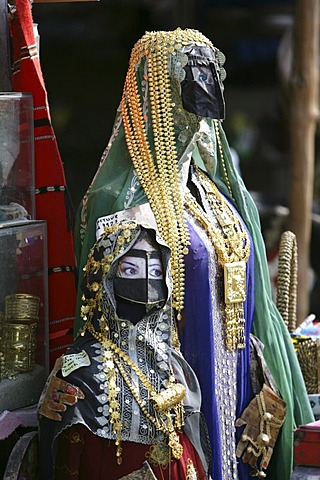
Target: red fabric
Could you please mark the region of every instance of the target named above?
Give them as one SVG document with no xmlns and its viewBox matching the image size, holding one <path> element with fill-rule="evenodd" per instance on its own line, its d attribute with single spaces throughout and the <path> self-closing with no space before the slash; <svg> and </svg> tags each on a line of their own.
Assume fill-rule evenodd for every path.
<svg viewBox="0 0 320 480">
<path fill-rule="evenodd" d="M 126 475 L 141 468 L 146 458 L 146 454 L 149 450 L 151 446 L 130 442 L 122 442 L 122 456 L 123 460 L 120 466 L 116 460 L 116 447 L 114 442 L 110 440 L 104 439 L 93 434 L 84 426 L 79 424 L 69 428 L 60 435 L 57 458 L 55 480 L 117 480 Z M 154 473 L 158 480 L 186 480 L 188 461 L 191 460 L 198 473 L 198 480 L 207 480 L 198 455 L 190 441 L 185 434 L 180 434 L 180 442 L 183 447 L 183 457 L 179 460 L 172 460 L 169 467 L 162 469 L 150 464 Z"/>
<path fill-rule="evenodd" d="M 31 9 L 29 0 L 15 0 L 16 11 L 11 22 L 11 29 L 13 44 L 14 59 L 13 90 L 19 92 L 28 92 L 33 94 L 35 129 L 35 188 L 44 191 L 43 187 L 59 186 L 61 191 L 52 191 L 36 194 L 36 219 L 47 220 L 48 242 L 48 264 L 49 270 L 54 272 L 49 274 L 49 333 L 54 332 L 55 339 L 61 333 L 61 337 L 73 326 L 76 301 L 76 293 L 74 277 L 74 271 L 75 263 L 72 232 L 68 230 L 65 188 L 66 182 L 62 163 L 51 123 L 46 90 L 37 53 L 33 47 L 35 41 Z M 61 338 L 59 343 L 55 340 L 55 347 L 49 340 L 50 356 L 50 362 L 52 366 L 55 359 L 63 353 L 66 347 L 72 343 L 72 334 L 65 338 Z M 71 271 L 53 271 L 61 266 L 67 266 Z"/>
</svg>

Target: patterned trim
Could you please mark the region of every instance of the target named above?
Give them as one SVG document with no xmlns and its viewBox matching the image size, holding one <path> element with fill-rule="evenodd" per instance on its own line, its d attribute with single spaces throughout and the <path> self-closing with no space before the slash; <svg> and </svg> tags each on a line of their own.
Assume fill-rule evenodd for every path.
<svg viewBox="0 0 320 480">
<path fill-rule="evenodd" d="M 56 185 L 52 186 L 43 186 L 36 189 L 35 188 L 35 193 L 38 194 L 42 194 L 52 192 L 63 192 L 66 190 L 66 186 Z"/>
<path fill-rule="evenodd" d="M 73 272 L 75 271 L 75 267 L 73 266 L 62 265 L 57 267 L 52 267 L 48 269 L 48 273 L 49 275 L 53 273 L 68 272 Z"/>
<path fill-rule="evenodd" d="M 37 47 L 36 43 L 34 44 L 28 45 L 21 47 L 21 58 L 26 58 L 30 56 L 30 57 L 37 56 L 38 54 Z"/>
<path fill-rule="evenodd" d="M 25 46 L 21 48 L 21 54 L 20 59 L 14 62 L 13 67 L 13 75 L 19 72 L 20 70 L 21 63 L 23 60 L 30 59 L 32 60 L 39 57 L 37 48 L 36 44 L 32 44 L 34 45 Z"/>
<path fill-rule="evenodd" d="M 35 136 L 34 139 L 36 141 L 46 139 L 50 139 L 54 140 L 55 138 L 55 136 L 53 135 L 44 135 L 40 136 Z"/>
<path fill-rule="evenodd" d="M 73 321 L 75 317 L 64 317 L 64 318 L 56 320 L 52 320 L 50 321 L 50 325 L 57 324 L 64 322 L 67 322 L 71 320 Z"/>
<path fill-rule="evenodd" d="M 45 105 L 41 106 L 34 107 L 34 111 L 43 110 L 48 110 L 48 107 Z"/>
</svg>

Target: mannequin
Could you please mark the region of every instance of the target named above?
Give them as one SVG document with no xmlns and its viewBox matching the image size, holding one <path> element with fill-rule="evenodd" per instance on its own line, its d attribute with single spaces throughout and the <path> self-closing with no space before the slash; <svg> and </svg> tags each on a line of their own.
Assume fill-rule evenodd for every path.
<svg viewBox="0 0 320 480">
<path fill-rule="evenodd" d="M 233 165 L 221 122 L 224 117 L 223 83 L 225 58 L 200 31 L 178 29 L 172 32 L 147 32 L 133 48 L 120 106 L 112 135 L 93 180 L 79 209 L 76 238 L 80 283 L 76 329 L 79 333 L 70 356 L 85 349 L 87 363 L 68 373 L 63 388 L 80 388 L 82 393 L 73 396 L 74 405 L 68 406 L 64 401 L 61 425 L 49 419 L 62 407 L 50 404 L 51 380 L 40 406 L 41 424 L 44 451 L 50 451 L 51 457 L 45 464 L 53 466 L 61 436 L 66 427 L 82 424 L 101 446 L 112 443 L 115 458 L 121 458 L 126 471 L 118 471 L 113 478 L 139 473 L 141 479 L 146 467 L 157 478 L 204 478 L 246 480 L 251 473 L 264 479 L 266 469 L 272 479 L 289 479 L 292 467 L 292 430 L 296 423 L 306 422 L 312 417 L 301 374 L 286 327 L 272 302 L 264 248 L 257 211 L 249 194 Z M 111 350 L 114 380 L 104 385 L 107 405 L 120 405 L 114 419 L 89 410 L 101 393 L 99 389 L 85 386 L 94 384 L 92 345 L 104 355 Z M 137 275 L 135 259 L 144 260 L 137 237 L 132 234 L 149 234 L 149 245 L 158 252 L 158 281 L 164 279 L 163 288 L 157 288 L 159 303 L 149 303 L 150 270 L 144 267 L 145 275 L 135 279 L 140 285 L 137 293 L 131 277 L 128 289 L 124 274 Z M 134 350 L 126 351 L 131 326 L 135 333 L 134 342 L 143 341 L 145 357 L 134 356 Z M 254 379 L 250 350 L 251 343 L 258 345 L 257 363 L 264 366 L 260 374 L 262 381 Z M 149 434 L 136 430 L 135 414 L 143 417 L 145 405 L 149 408 L 147 418 L 154 427 L 147 429 Z M 140 452 L 138 464 L 130 466 L 126 450 L 133 440 L 135 452 L 149 444 L 148 451 Z M 129 401 L 138 404 L 129 421 L 122 407 L 126 388 L 130 390 Z M 158 407 L 154 399 L 166 398 L 161 427 L 153 421 Z M 160 384 L 163 347 L 168 371 L 165 384 Z M 148 356 L 150 337 L 153 354 L 159 363 L 158 377 Z M 163 332 L 158 336 L 150 333 L 148 323 L 152 317 L 158 319 L 150 330 Z M 158 454 L 165 443 L 167 452 L 163 464 Z M 102 461 L 100 471 L 104 479 L 108 473 Z M 62 359 L 62 377 L 69 359 Z M 76 465 L 81 479 L 81 458 Z M 252 332 L 259 338 L 250 342 Z M 137 376 L 140 386 L 133 388 Z M 147 466 L 141 461 L 149 458 Z"/>
</svg>

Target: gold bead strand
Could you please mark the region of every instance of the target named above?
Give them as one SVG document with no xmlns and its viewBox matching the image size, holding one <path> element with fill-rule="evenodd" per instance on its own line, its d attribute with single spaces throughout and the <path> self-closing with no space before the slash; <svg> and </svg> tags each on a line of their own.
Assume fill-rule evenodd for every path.
<svg viewBox="0 0 320 480">
<path fill-rule="evenodd" d="M 177 158 L 174 132 L 173 125 L 172 102 L 169 77 L 167 63 L 167 51 L 164 50 L 161 60 L 161 65 L 165 67 L 164 71 L 163 80 L 165 84 L 163 89 L 161 89 L 162 95 L 161 105 L 163 105 L 162 114 L 165 133 L 161 138 L 166 140 L 163 146 L 165 153 L 165 164 L 163 169 L 167 182 L 168 193 L 175 212 L 175 229 L 170 229 L 168 241 L 172 249 L 172 256 L 174 287 L 173 295 L 174 299 L 173 305 L 178 311 L 179 318 L 183 307 L 184 289 L 184 266 L 183 257 L 185 253 L 184 249 L 189 243 L 188 233 L 184 216 L 182 195 L 181 194 L 178 175 Z M 160 65 L 156 66 L 159 72 Z"/>
<path fill-rule="evenodd" d="M 134 90 L 135 83 L 135 73 L 132 67 L 128 73 L 126 87 L 128 94 L 128 100 L 129 108 L 127 108 L 125 103 L 126 93 L 123 94 L 122 105 L 124 120 L 124 126 L 127 143 L 131 151 L 130 155 L 135 169 L 137 173 L 138 177 L 155 213 L 157 219 L 157 213 L 161 207 L 158 200 L 157 196 L 151 196 L 150 192 L 150 188 L 157 184 L 157 177 L 154 164 L 144 129 L 141 120 L 138 115 L 141 110 L 140 99 L 138 95 Z M 128 116 L 131 111 L 133 127 L 129 126 L 130 117 Z M 135 128 L 139 129 L 136 136 L 135 134 Z M 147 180 L 148 176 L 150 179 L 149 183 Z M 147 172 L 147 179 L 145 174 L 144 172 Z"/>
<path fill-rule="evenodd" d="M 165 151 L 163 147 L 164 139 L 161 117 L 161 111 L 157 107 L 161 102 L 161 93 L 158 80 L 157 71 L 157 61 L 159 54 L 158 52 L 148 59 L 148 70 L 150 95 L 155 100 L 153 105 L 151 105 L 151 115 L 155 146 L 156 163 L 161 192 L 163 193 L 163 199 L 168 195 L 168 183 L 167 172 L 163 167 L 165 164 L 165 160 L 164 155 Z M 164 217 L 162 234 L 164 235 L 164 239 L 168 241 L 168 234 L 170 230 L 170 226 L 174 217 L 174 211 L 170 201 L 168 201 L 165 209 L 163 209 L 162 214 Z M 159 201 L 163 204 L 162 200 Z"/>
<path fill-rule="evenodd" d="M 170 137 L 170 132 L 166 126 L 168 123 L 168 113 L 171 112 L 171 119 L 173 125 L 171 109 L 171 105 L 172 101 L 169 86 L 169 78 L 167 66 L 167 54 L 164 50 L 163 52 L 155 54 L 150 62 L 150 90 L 152 90 L 151 83 L 155 90 L 156 104 L 162 106 L 158 111 L 155 110 L 152 120 L 155 134 L 159 136 L 156 147 L 157 161 L 160 177 L 166 183 L 167 197 L 166 207 L 164 211 L 167 215 L 167 220 L 166 225 L 169 227 L 164 234 L 167 242 L 172 250 L 172 257 L 174 288 L 173 294 L 174 300 L 173 305 L 180 311 L 183 307 L 183 294 L 181 299 L 181 293 L 183 293 L 183 279 L 184 275 L 183 255 L 179 252 L 183 238 L 179 230 L 181 229 L 181 212 L 183 213 L 182 206 L 179 213 L 176 207 L 177 203 L 180 207 L 182 203 L 181 195 L 177 195 L 177 185 L 179 185 L 177 171 L 177 166 L 175 150 L 175 138 Z M 163 89 L 159 86 L 158 77 L 158 73 L 163 65 L 165 68 L 163 77 L 166 82 Z M 180 197 L 180 202 L 175 201 L 176 197 Z M 170 218 L 168 218 L 169 210 L 170 208 Z M 175 192 L 173 188 L 173 183 L 175 186 Z M 172 214 L 175 210 L 176 215 Z M 184 225 L 184 216 L 182 219 Z"/>
<path fill-rule="evenodd" d="M 232 199 L 235 202 L 232 191 L 229 179 L 225 162 L 224 156 L 221 139 L 220 137 L 219 126 L 219 120 L 213 120 L 216 137 L 219 153 L 222 165 L 227 187 Z"/>
</svg>

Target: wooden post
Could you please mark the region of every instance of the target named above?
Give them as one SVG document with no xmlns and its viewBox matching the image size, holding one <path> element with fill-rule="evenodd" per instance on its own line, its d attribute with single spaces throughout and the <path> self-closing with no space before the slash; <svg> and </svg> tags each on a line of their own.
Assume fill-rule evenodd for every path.
<svg viewBox="0 0 320 480">
<path fill-rule="evenodd" d="M 293 68 L 291 82 L 290 137 L 291 163 L 291 182 L 289 203 L 290 209 L 290 229 L 297 235 L 298 253 L 298 293 L 297 324 L 301 323 L 309 313 L 309 256 L 312 221 L 312 211 L 314 176 L 314 148 L 316 123 L 318 119 L 319 45 L 319 28 L 320 0 L 296 0 L 295 13 Z"/>
<path fill-rule="evenodd" d="M 8 10 L 8 4 L 7 0 L 0 0 L 0 92 L 8 91 L 12 91 L 11 82 L 11 64 L 10 60 L 9 37 Z"/>
</svg>

